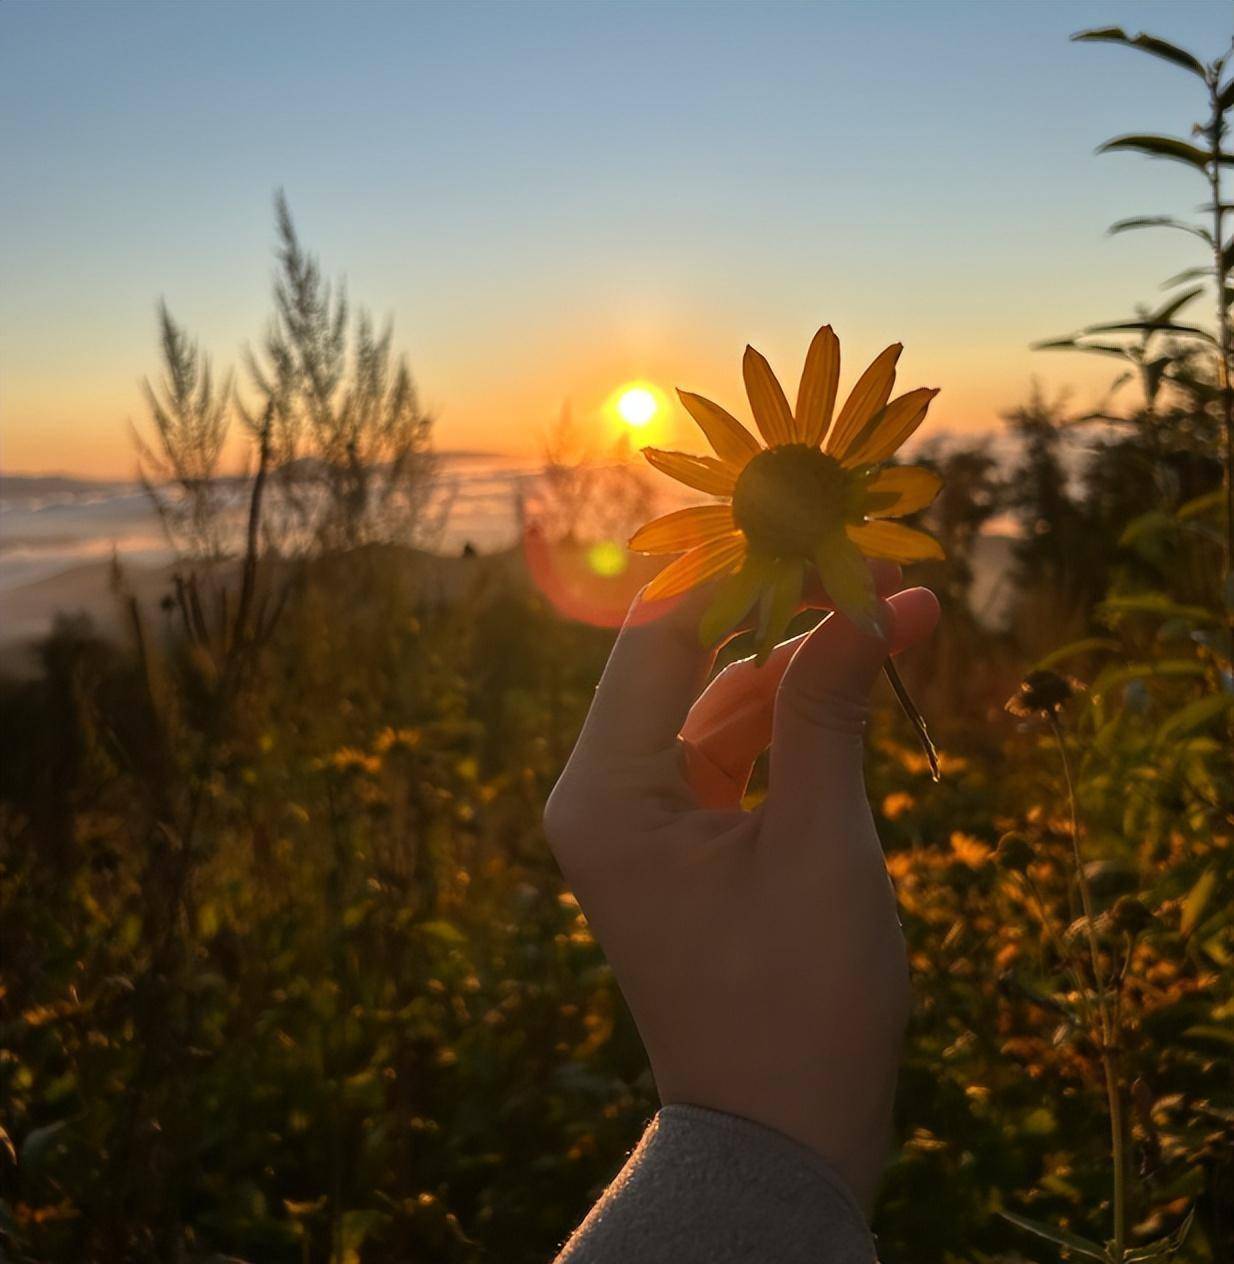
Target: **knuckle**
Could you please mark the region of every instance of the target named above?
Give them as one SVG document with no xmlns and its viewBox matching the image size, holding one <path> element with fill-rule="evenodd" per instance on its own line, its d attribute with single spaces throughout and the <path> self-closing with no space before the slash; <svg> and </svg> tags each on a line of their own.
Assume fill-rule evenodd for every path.
<svg viewBox="0 0 1234 1264">
<path fill-rule="evenodd" d="M 801 683 L 782 684 L 777 692 L 776 707 L 784 712 L 812 726 L 840 734 L 860 737 L 864 732 L 869 712 L 867 700 L 841 688 L 826 686 L 803 687 Z"/>
</svg>

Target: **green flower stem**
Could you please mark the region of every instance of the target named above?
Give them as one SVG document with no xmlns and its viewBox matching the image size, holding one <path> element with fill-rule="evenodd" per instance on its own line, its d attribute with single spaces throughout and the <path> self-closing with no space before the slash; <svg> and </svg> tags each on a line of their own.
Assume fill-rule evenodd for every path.
<svg viewBox="0 0 1234 1264">
<path fill-rule="evenodd" d="M 1117 1058 L 1117 1032 L 1109 1006 L 1110 999 L 1100 961 L 1092 895 L 1080 848 L 1077 798 L 1064 737 L 1056 716 L 1050 714 L 1049 724 L 1057 746 L 1065 782 L 1070 815 L 1070 830 L 1077 885 L 1080 892 L 1094 979 L 1095 997 L 1099 1018 L 1098 1038 L 1110 1120 L 1113 1173 L 1113 1222 L 1114 1233 L 1111 1254 L 1114 1264 L 1121 1264 L 1126 1247 L 1127 1229 L 1127 1202 L 1126 1141 L 1123 1119 L 1121 1082 Z"/>
<path fill-rule="evenodd" d="M 1021 876 L 1032 896 L 1040 919 L 1050 942 L 1064 969 L 1074 985 L 1082 1015 L 1090 1030 L 1094 1029 L 1093 1017 L 1086 986 L 1080 971 L 1060 935 L 1049 912 L 1040 887 L 1026 870 Z"/>
<path fill-rule="evenodd" d="M 1222 141 L 1226 130 L 1225 113 L 1218 87 L 1218 76 L 1213 75 L 1209 82 L 1212 115 L 1207 131 L 1209 151 L 1206 173 L 1210 187 L 1216 297 L 1217 301 L 1218 373 L 1224 440 L 1223 482 L 1225 505 L 1225 567 L 1226 599 L 1229 603 L 1234 573 L 1234 387 L 1231 383 L 1231 362 L 1232 358 L 1229 293 L 1226 280 L 1229 270 L 1223 220 L 1229 204 L 1222 201 Z M 1234 612 L 1227 606 L 1227 621 L 1234 622 Z"/>
<path fill-rule="evenodd" d="M 938 752 L 929 734 L 925 720 L 910 695 L 892 659 L 888 658 L 884 665 L 885 674 L 901 706 L 914 728 L 928 763 L 932 779 L 936 783 L 941 781 L 941 770 Z"/>
</svg>

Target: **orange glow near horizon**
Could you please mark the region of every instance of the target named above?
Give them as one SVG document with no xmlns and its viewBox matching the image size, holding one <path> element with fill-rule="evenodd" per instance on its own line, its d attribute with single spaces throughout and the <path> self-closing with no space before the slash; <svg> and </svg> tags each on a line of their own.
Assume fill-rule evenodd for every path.
<svg viewBox="0 0 1234 1264">
<path fill-rule="evenodd" d="M 438 450 L 486 452 L 525 460 L 543 452 L 544 437 L 566 400 L 584 434 L 602 451 L 624 438 L 634 449 L 647 445 L 702 452 L 705 442 L 670 390 L 677 385 L 705 394 L 750 424 L 740 373 L 741 335 L 733 330 L 706 328 L 683 316 L 682 332 L 675 336 L 669 322 L 652 330 L 591 332 L 585 340 L 556 329 L 546 331 L 530 354 L 516 355 L 496 347 L 487 373 L 477 376 L 473 359 L 445 342 L 425 353 L 419 364 L 425 404 L 437 419 L 433 436 Z M 0 469 L 9 474 L 65 474 L 103 479 L 130 479 L 137 468 L 130 423 L 146 433 L 146 410 L 137 376 L 110 364 L 91 364 L 66 381 L 49 375 L 11 382 L 0 411 Z M 907 344 L 900 377 L 942 387 L 925 439 L 946 432 L 961 435 L 1001 430 L 1000 413 L 1028 398 L 1033 377 L 1039 377 L 1051 398 L 1068 384 L 1076 412 L 1098 399 L 1113 377 L 1104 361 L 990 345 L 953 343 L 944 330 L 890 328 L 881 341 L 867 332 L 846 343 L 841 392 L 852 387 L 851 365 L 865 363 L 893 336 Z M 777 370 L 799 363 L 812 328 L 804 326 L 785 337 L 755 339 Z M 243 429 L 234 425 L 223 466 L 230 473 L 252 464 Z M 783 382 L 790 398 L 795 398 L 796 379 L 790 367 Z M 644 391 L 656 402 L 650 417 Z"/>
</svg>

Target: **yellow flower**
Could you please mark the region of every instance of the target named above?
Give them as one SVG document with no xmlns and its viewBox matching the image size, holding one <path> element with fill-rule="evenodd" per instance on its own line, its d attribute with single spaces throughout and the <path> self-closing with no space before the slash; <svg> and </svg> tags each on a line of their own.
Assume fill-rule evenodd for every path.
<svg viewBox="0 0 1234 1264">
<path fill-rule="evenodd" d="M 936 389 L 918 388 L 890 400 L 901 344 L 888 346 L 861 376 L 832 424 L 840 369 L 840 343 L 829 325 L 822 327 L 810 343 L 794 411 L 764 356 L 747 346 L 742 367 L 751 410 L 765 447 L 727 410 L 693 393 L 678 391 L 682 404 L 701 428 L 716 455 L 703 457 L 645 447 L 643 454 L 653 466 L 690 487 L 726 501 L 680 510 L 648 523 L 631 538 L 630 548 L 645 553 L 682 553 L 651 582 L 644 595 L 650 600 L 670 597 L 711 579 L 726 576 L 699 629 L 705 643 L 715 642 L 760 604 L 756 637 L 761 657 L 781 638 L 800 601 L 806 566 L 814 565 L 836 608 L 868 630 L 877 631 L 875 593 L 862 555 L 904 562 L 942 558 L 942 548 L 930 535 L 887 519 L 918 511 L 931 503 L 942 481 L 922 466 L 880 468 L 923 422 Z"/>
</svg>

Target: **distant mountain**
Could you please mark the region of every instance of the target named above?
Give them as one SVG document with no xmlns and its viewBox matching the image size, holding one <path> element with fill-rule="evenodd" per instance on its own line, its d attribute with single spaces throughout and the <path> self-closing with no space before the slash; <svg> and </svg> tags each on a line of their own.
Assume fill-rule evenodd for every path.
<svg viewBox="0 0 1234 1264">
<path fill-rule="evenodd" d="M 25 499 L 53 495 L 87 494 L 125 485 L 128 480 L 92 480 L 66 475 L 29 475 L 0 473 L 0 499 Z"/>
<path fill-rule="evenodd" d="M 131 487 L 137 482 L 137 478 L 92 479 L 65 474 L 13 474 L 0 472 L 0 499 L 32 499 L 40 497 L 89 494 L 122 487 Z M 465 449 L 442 449 L 434 452 L 434 456 L 440 461 L 452 464 L 473 461 L 500 461 L 505 454 L 493 451 Z M 301 458 L 291 465 L 304 474 L 314 474 L 316 463 L 309 458 Z M 238 474 L 220 475 L 219 483 L 226 484 L 245 481 L 245 476 Z"/>
</svg>

